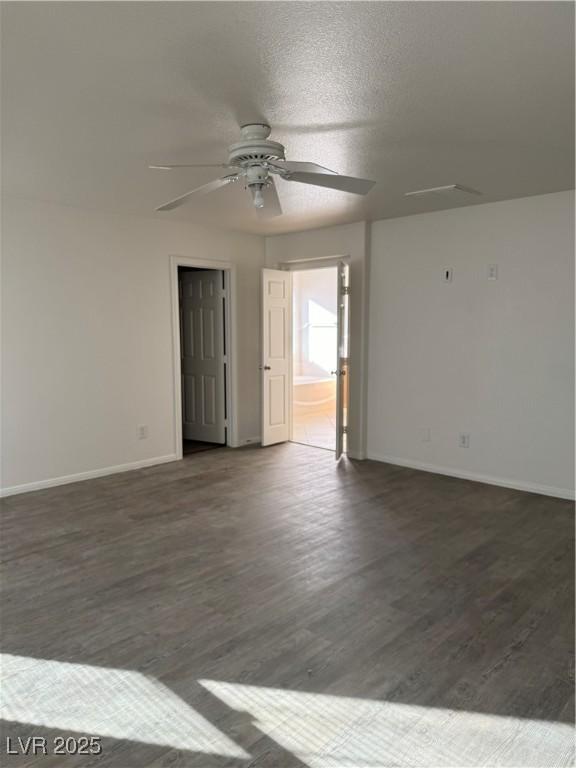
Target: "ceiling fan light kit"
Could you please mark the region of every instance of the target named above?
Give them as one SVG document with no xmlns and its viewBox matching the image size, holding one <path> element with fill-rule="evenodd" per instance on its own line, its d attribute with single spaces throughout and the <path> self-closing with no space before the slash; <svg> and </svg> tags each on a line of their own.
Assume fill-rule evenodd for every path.
<svg viewBox="0 0 576 768">
<path fill-rule="evenodd" d="M 273 175 L 277 175 L 285 181 L 294 181 L 362 195 L 367 194 L 376 182 L 364 179 L 344 176 L 314 163 L 300 162 L 286 162 L 284 145 L 268 139 L 271 132 L 270 126 L 261 123 L 243 125 L 240 130 L 242 141 L 232 144 L 228 149 L 228 160 L 227 164 L 173 165 L 150 165 L 149 168 L 156 170 L 171 170 L 179 168 L 206 167 L 225 168 L 230 172 L 220 179 L 210 182 L 158 207 L 157 211 L 171 210 L 183 204 L 194 195 L 208 193 L 237 180 L 243 178 L 246 187 L 250 192 L 257 215 L 268 217 L 281 215 L 282 211 L 274 182 Z"/>
</svg>

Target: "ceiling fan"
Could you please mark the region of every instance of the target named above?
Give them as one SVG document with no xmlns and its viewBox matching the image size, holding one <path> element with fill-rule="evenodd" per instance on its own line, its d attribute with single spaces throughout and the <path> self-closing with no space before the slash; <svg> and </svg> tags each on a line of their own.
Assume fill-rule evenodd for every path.
<svg viewBox="0 0 576 768">
<path fill-rule="evenodd" d="M 267 124 L 250 124 L 240 127 L 241 141 L 230 146 L 228 162 L 221 164 L 204 164 L 150 165 L 149 168 L 159 170 L 169 170 L 181 168 L 225 168 L 228 172 L 220 178 L 192 190 L 156 208 L 157 211 L 167 211 L 179 207 L 194 195 L 209 193 L 243 178 L 246 187 L 251 193 L 254 206 L 258 215 L 262 217 L 272 217 L 282 215 L 282 210 L 272 175 L 277 175 L 286 181 L 293 181 L 363 195 L 367 194 L 374 185 L 373 181 L 342 175 L 314 163 L 285 161 L 285 150 L 282 144 L 268 140 L 271 130 Z"/>
</svg>

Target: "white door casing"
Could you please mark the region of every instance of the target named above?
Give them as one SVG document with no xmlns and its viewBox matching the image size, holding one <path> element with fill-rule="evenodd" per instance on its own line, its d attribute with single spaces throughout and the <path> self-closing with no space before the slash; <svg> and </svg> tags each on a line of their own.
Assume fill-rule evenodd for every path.
<svg viewBox="0 0 576 768">
<path fill-rule="evenodd" d="M 291 274 L 285 270 L 263 269 L 262 275 L 262 445 L 265 446 L 290 440 L 291 356 L 291 313 L 292 309 L 291 288 Z"/>
<path fill-rule="evenodd" d="M 215 270 L 184 271 L 180 277 L 181 374 L 182 378 L 182 430 L 184 439 L 204 441 L 224 444 L 226 440 L 225 407 L 224 307 L 223 272 Z"/>
<path fill-rule="evenodd" d="M 336 448 L 335 455 L 336 461 L 342 456 L 344 449 L 344 435 L 347 428 L 349 378 L 349 351 L 348 347 L 349 341 L 349 288 L 347 283 L 348 271 L 346 266 L 343 262 L 338 266 L 337 295 L 337 368 L 335 372 L 336 376 Z"/>
</svg>

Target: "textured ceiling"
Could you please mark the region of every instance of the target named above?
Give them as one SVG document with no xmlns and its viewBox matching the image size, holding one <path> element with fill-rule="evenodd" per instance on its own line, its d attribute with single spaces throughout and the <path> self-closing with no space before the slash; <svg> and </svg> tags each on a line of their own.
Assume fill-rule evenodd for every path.
<svg viewBox="0 0 576 768">
<path fill-rule="evenodd" d="M 283 232 L 358 220 L 399 216 L 456 205 L 445 199 L 404 198 L 405 191 L 459 182 L 484 193 L 470 202 L 485 202 L 567 189 L 573 186 L 574 69 L 573 64 L 574 6 L 566 2 L 197 2 L 107 2 L 21 3 L 2 3 L 2 42 L 3 184 L 7 193 L 107 211 L 192 220 L 252 232 Z M 317 162 L 345 174 L 373 178 L 378 184 L 366 198 L 293 183 L 277 182 L 285 216 L 264 224 L 256 219 L 246 191 L 236 184 L 170 213 L 154 214 L 154 207 L 215 177 L 211 170 L 149 171 L 149 162 L 224 162 L 228 144 L 238 140 L 238 125 L 262 119 L 272 124 L 272 138 L 285 144 L 287 159 Z"/>
</svg>

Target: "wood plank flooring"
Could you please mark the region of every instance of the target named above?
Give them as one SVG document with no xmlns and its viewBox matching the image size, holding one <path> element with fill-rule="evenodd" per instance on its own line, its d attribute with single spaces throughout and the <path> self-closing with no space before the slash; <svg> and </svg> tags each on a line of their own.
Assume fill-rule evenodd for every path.
<svg viewBox="0 0 576 768">
<path fill-rule="evenodd" d="M 13 497 L 2 501 L 2 671 L 5 676 L 1 763 L 8 766 L 95 766 L 121 768 L 147 766 L 363 768 L 385 766 L 572 765 L 574 611 L 572 503 L 373 462 L 334 461 L 331 452 L 289 443 L 270 448 L 218 449 L 191 455 L 180 462 Z M 102 736 L 102 755 L 53 755 L 53 738 L 57 736 Z M 49 755 L 7 755 L 7 741 L 36 735 L 46 737 Z"/>
</svg>

